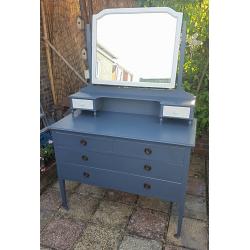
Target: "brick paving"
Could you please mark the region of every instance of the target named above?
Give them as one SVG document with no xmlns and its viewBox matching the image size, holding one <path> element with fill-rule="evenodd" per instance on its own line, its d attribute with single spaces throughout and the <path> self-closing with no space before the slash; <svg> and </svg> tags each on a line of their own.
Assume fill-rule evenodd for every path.
<svg viewBox="0 0 250 250">
<path fill-rule="evenodd" d="M 181 237 L 177 239 L 173 236 L 176 232 L 177 220 L 176 205 L 162 200 L 140 196 L 118 191 L 105 189 L 93 186 L 71 182 L 66 182 L 66 186 L 69 208 L 68 212 L 61 207 L 60 196 L 58 190 L 58 183 L 54 184 L 46 190 L 41 196 L 41 211 L 40 215 L 41 225 L 41 249 L 62 250 L 66 249 L 79 250 L 179 250 L 191 249 L 204 250 L 208 249 L 208 219 L 206 205 L 206 186 L 205 179 L 206 175 L 205 166 L 205 160 L 197 156 L 192 156 L 189 174 L 189 178 L 185 206 L 185 212 L 182 229 Z"/>
</svg>

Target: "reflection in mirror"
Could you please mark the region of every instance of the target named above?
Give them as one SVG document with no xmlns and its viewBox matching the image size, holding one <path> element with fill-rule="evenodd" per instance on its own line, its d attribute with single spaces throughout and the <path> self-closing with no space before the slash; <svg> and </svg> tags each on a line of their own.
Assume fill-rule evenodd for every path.
<svg viewBox="0 0 250 250">
<path fill-rule="evenodd" d="M 178 53 L 179 39 L 176 39 L 176 34 L 178 29 L 177 18 L 167 13 L 133 13 L 123 14 L 108 14 L 97 19 L 96 26 L 96 44 L 95 63 L 95 76 L 98 80 L 103 81 L 116 82 L 121 85 L 130 86 L 174 87 L 175 82 L 177 53 Z M 176 42 L 178 42 L 177 47 L 176 51 Z"/>
</svg>

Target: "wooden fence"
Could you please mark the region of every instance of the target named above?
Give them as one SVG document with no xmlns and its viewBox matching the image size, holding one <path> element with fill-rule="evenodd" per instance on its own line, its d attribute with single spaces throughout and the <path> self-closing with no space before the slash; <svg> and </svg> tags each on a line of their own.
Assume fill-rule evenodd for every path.
<svg viewBox="0 0 250 250">
<path fill-rule="evenodd" d="M 88 68 L 87 64 L 82 55 L 82 50 L 86 47 L 84 31 L 79 29 L 77 26 L 77 17 L 80 16 L 86 21 L 88 21 L 92 13 L 97 13 L 103 9 L 107 8 L 128 7 L 134 7 L 136 2 L 135 0 L 97 0 L 90 1 L 86 0 L 65 0 L 61 1 L 55 0 L 41 0 L 41 22 L 47 27 L 44 30 L 44 26 L 41 32 L 41 46 L 45 46 L 43 38 L 47 36 L 47 38 L 50 42 L 84 79 L 84 71 Z M 50 79 L 50 84 L 47 85 L 51 90 L 54 102 L 57 106 L 68 106 L 68 96 L 80 89 L 84 84 L 56 53 L 47 46 L 46 50 L 41 50 L 41 57 L 46 57 L 47 59 L 46 66 L 48 70 L 48 79 Z M 41 100 L 45 100 L 42 95 L 47 94 L 41 91 L 41 96 Z M 46 55 L 42 55 L 47 51 Z M 45 65 L 41 65 L 42 68 Z"/>
</svg>

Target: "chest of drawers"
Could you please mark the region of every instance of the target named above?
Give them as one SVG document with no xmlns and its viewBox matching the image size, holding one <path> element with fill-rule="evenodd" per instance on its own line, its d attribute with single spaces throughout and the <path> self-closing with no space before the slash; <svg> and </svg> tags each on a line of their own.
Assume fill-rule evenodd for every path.
<svg viewBox="0 0 250 250">
<path fill-rule="evenodd" d="M 196 125 L 196 119 L 192 124 L 188 124 L 182 121 L 170 121 L 167 123 L 160 123 L 154 116 L 118 113 L 114 112 L 100 112 L 96 117 L 90 114 L 80 115 L 76 117 L 69 115 L 51 126 L 52 134 L 54 142 L 57 165 L 58 176 L 63 205 L 67 209 L 67 203 L 65 189 L 65 180 L 71 180 L 107 188 L 109 188 L 151 197 L 157 197 L 164 200 L 178 203 L 179 219 L 177 229 L 177 235 L 180 234 L 182 220 L 184 209 L 184 201 L 188 172 L 190 153 L 191 149 L 194 144 L 194 133 Z"/>
</svg>

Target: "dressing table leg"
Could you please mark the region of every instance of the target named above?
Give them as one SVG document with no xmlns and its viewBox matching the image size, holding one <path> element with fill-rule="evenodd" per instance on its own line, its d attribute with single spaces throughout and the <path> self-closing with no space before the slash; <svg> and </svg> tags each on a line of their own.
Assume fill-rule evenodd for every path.
<svg viewBox="0 0 250 250">
<path fill-rule="evenodd" d="M 178 208 L 178 219 L 177 232 L 174 236 L 177 238 L 179 238 L 181 233 L 182 224 L 184 212 L 184 202 L 181 202 L 177 204 Z"/>
<path fill-rule="evenodd" d="M 65 185 L 65 180 L 63 179 L 59 179 L 60 193 L 61 193 L 62 205 L 67 211 L 68 209 L 66 194 Z"/>
</svg>

